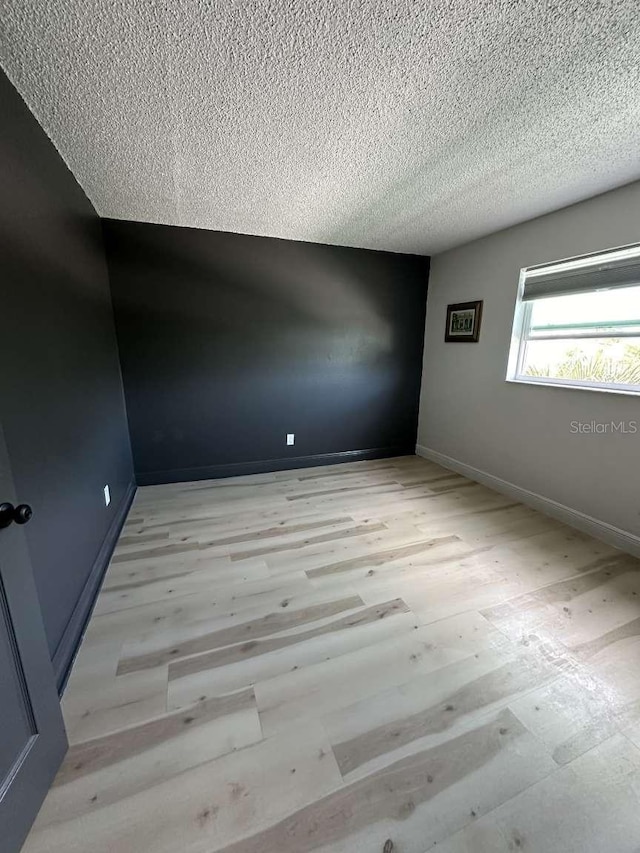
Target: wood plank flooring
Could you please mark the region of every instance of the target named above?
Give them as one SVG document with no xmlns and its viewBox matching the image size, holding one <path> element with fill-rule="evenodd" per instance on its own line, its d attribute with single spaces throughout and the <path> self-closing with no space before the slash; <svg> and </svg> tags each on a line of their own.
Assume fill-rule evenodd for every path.
<svg viewBox="0 0 640 853">
<path fill-rule="evenodd" d="M 498 851 L 632 853 L 640 851 L 640 562 L 423 459 L 403 458 L 140 489 L 113 558 L 63 702 L 71 748 L 25 846 L 25 853 L 396 853 L 494 853 Z"/>
</svg>

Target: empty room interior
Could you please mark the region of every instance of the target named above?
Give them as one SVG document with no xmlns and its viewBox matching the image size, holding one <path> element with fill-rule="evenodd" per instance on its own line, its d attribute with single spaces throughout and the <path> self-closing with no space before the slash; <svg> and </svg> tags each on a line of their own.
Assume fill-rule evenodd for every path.
<svg viewBox="0 0 640 853">
<path fill-rule="evenodd" d="M 3 0 L 0 33 L 0 853 L 578 853 L 640 853 L 640 10 L 636 0 L 125 0 Z"/>
</svg>

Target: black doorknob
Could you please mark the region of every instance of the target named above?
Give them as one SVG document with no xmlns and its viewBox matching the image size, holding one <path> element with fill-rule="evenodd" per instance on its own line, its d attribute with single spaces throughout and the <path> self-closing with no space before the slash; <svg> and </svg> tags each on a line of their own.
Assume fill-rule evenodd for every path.
<svg viewBox="0 0 640 853">
<path fill-rule="evenodd" d="M 14 522 L 21 525 L 27 524 L 31 519 L 33 515 L 32 508 L 26 504 L 21 504 L 15 507 L 9 502 L 0 503 L 0 529 L 7 527 Z"/>
<path fill-rule="evenodd" d="M 0 504 L 0 529 L 9 526 L 14 520 L 14 513 L 15 509 L 13 504 L 5 502 Z"/>
<path fill-rule="evenodd" d="M 30 505 L 24 504 L 20 504 L 15 508 L 14 513 L 14 519 L 17 524 L 22 525 L 27 524 L 31 519 L 33 515 L 33 511 Z"/>
</svg>

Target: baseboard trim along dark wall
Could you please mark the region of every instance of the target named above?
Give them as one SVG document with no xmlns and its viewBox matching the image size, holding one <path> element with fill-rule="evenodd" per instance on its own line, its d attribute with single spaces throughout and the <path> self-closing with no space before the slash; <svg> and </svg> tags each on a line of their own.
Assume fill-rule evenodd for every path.
<svg viewBox="0 0 640 853">
<path fill-rule="evenodd" d="M 284 458 L 181 469 L 147 472 L 138 475 L 138 484 L 141 486 L 222 478 L 328 465 L 367 460 L 379 459 L 409 455 L 414 455 L 414 448 L 410 446 L 395 446 L 397 447 L 379 448 Z"/>
<path fill-rule="evenodd" d="M 98 594 L 112 555 L 135 496 L 137 486 L 132 481 L 126 491 L 117 510 L 90 571 L 86 582 L 59 643 L 53 656 L 53 665 L 60 696 L 63 693 L 74 662 L 96 602 Z"/>
</svg>

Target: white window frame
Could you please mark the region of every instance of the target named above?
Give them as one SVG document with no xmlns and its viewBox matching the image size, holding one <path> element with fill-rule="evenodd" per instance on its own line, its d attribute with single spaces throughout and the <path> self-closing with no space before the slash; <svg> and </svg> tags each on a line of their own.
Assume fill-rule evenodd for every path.
<svg viewBox="0 0 640 853">
<path fill-rule="evenodd" d="M 635 396 L 640 396 L 640 385 L 626 385 L 618 383 L 604 383 L 595 381 L 566 379 L 549 377 L 537 377 L 525 374 L 522 371 L 531 320 L 533 302 L 523 300 L 525 282 L 527 271 L 532 268 L 524 267 L 520 271 L 506 377 L 506 381 L 521 384 L 575 389 Z M 549 263 L 549 265 L 558 265 L 606 254 L 610 252 L 631 249 L 640 249 L 640 244 L 619 247 L 585 256 L 577 256 Z M 621 337 L 617 334 L 610 337 Z"/>
</svg>

